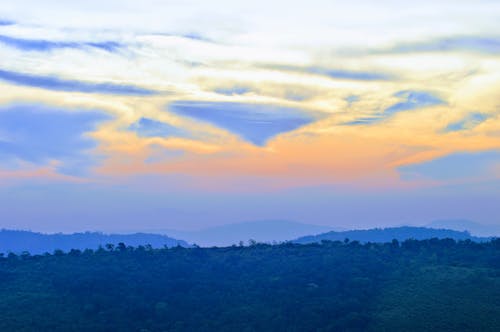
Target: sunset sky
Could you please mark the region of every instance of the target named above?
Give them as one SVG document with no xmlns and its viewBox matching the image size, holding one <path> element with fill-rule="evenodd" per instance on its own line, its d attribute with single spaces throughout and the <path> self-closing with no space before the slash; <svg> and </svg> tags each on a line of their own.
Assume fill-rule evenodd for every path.
<svg viewBox="0 0 500 332">
<path fill-rule="evenodd" d="M 51 0 L 0 1 L 0 227 L 46 231 L 192 229 L 250 220 L 281 219 L 348 228 L 427 223 L 436 219 L 467 219 L 500 225 L 500 1 L 302 1 L 224 1 L 94 0 L 66 2 Z"/>
</svg>

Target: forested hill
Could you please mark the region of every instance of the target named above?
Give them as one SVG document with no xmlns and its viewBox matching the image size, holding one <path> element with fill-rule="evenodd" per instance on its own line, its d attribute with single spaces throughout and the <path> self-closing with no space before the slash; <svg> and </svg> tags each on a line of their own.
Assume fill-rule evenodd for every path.
<svg viewBox="0 0 500 332">
<path fill-rule="evenodd" d="M 101 246 L 111 245 L 115 246 L 122 242 L 131 246 L 150 245 L 154 248 L 158 248 L 179 246 L 188 247 L 188 242 L 172 238 L 164 235 L 147 233 L 121 234 L 107 234 L 95 232 L 90 232 L 67 234 L 46 234 L 27 231 L 0 230 L 0 253 L 6 253 L 10 252 L 19 253 L 26 251 L 32 254 L 41 254 L 47 252 L 51 253 L 55 250 L 61 250 L 66 252 L 72 249 L 96 249 Z M 326 240 L 332 241 L 349 239 L 354 241 L 367 242 L 389 242 L 395 239 L 402 241 L 409 239 L 450 238 L 456 240 L 486 241 L 488 238 L 473 237 L 467 232 L 419 227 L 398 227 L 394 228 L 344 231 L 338 232 L 333 231 L 317 235 L 305 236 L 292 241 L 300 244 L 319 242 Z M 246 242 L 254 237 L 251 231 L 246 237 L 241 231 L 238 238 Z M 223 239 L 224 233 L 222 228 L 219 237 Z M 213 234 L 208 234 L 208 238 L 213 239 Z M 199 239 L 198 243 L 205 243 Z"/>
<path fill-rule="evenodd" d="M 187 331 L 192 332 L 259 331 L 409 331 L 500 331 L 500 240 L 479 242 L 430 239 L 423 241 L 412 240 L 380 244 L 343 241 L 303 245 L 289 243 L 278 245 L 255 244 L 248 247 L 152 249 L 148 247 L 133 248 L 123 244 L 111 250 L 73 250 L 66 254 L 58 251 L 51 255 L 9 255 L 0 259 L 0 331 L 76 331 L 121 331 L 126 332 Z"/>
<path fill-rule="evenodd" d="M 106 246 L 107 244 L 116 245 L 121 242 L 126 243 L 131 246 L 150 245 L 154 248 L 172 247 L 177 245 L 184 246 L 189 246 L 186 242 L 181 240 L 177 240 L 163 235 L 139 233 L 131 234 L 106 234 L 94 232 L 90 232 L 69 234 L 46 234 L 27 231 L 0 230 L 0 252 L 6 253 L 9 252 L 19 253 L 27 251 L 33 254 L 39 254 L 56 250 L 68 251 L 72 249 L 96 249 L 100 246 Z"/>
<path fill-rule="evenodd" d="M 342 241 L 346 239 L 363 242 L 389 242 L 395 239 L 399 241 L 403 241 L 409 239 L 421 240 L 435 238 L 443 239 L 448 238 L 458 240 L 486 241 L 490 238 L 478 237 L 472 236 L 468 231 L 457 231 L 446 229 L 438 229 L 423 227 L 418 227 L 402 226 L 404 227 L 382 228 L 363 230 L 354 230 L 337 232 L 333 231 L 312 236 L 307 236 L 301 237 L 293 241 L 293 242 L 302 244 L 320 242 L 324 240 L 333 241 Z"/>
</svg>

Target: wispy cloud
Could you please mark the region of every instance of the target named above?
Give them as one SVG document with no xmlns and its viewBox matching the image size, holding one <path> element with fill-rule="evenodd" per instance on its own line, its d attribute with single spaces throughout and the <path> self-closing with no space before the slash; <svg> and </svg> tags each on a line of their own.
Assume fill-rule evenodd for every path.
<svg viewBox="0 0 500 332">
<path fill-rule="evenodd" d="M 389 80 L 394 79 L 394 76 L 386 73 L 382 73 L 374 71 L 357 71 L 340 69 L 336 69 L 313 66 L 309 67 L 294 66 L 290 65 L 269 64 L 261 66 L 264 68 L 273 70 L 294 72 L 325 76 L 327 77 L 344 80 L 363 81 L 385 81 Z"/>
<path fill-rule="evenodd" d="M 349 106 L 354 103 L 360 100 L 360 97 L 357 95 L 350 95 L 348 96 L 344 99 L 348 102 Z"/>
<path fill-rule="evenodd" d="M 217 44 L 217 42 L 199 33 L 192 32 L 184 33 L 174 33 L 176 32 L 168 33 L 161 33 L 157 32 L 155 33 L 147 34 L 150 36 L 154 36 L 172 38 L 179 38 L 192 41 L 205 43 L 216 44 Z"/>
<path fill-rule="evenodd" d="M 179 115 L 185 116 L 210 123 L 216 126 L 227 130 L 256 145 L 261 146 L 265 145 L 269 139 L 279 134 L 297 129 L 316 120 L 316 118 L 310 113 L 296 109 L 260 104 L 253 104 L 220 102 L 179 101 L 170 105 L 169 110 Z"/>
<path fill-rule="evenodd" d="M 128 129 L 132 131 L 136 132 L 139 137 L 184 137 L 188 134 L 185 130 L 166 123 L 147 118 L 141 118 L 140 120 L 132 124 Z"/>
<path fill-rule="evenodd" d="M 198 33 L 197 33 L 191 32 L 193 33 L 189 33 L 180 35 L 181 37 L 194 40 L 206 42 L 213 42 L 212 40 Z"/>
<path fill-rule="evenodd" d="M 468 130 L 472 129 L 481 123 L 487 120 L 488 116 L 484 114 L 480 113 L 470 113 L 462 119 L 456 122 L 450 124 L 445 128 L 445 132 L 452 132 L 464 130 Z"/>
<path fill-rule="evenodd" d="M 391 75 L 376 72 L 356 71 L 352 71 L 336 69 L 330 69 L 318 67 L 309 67 L 305 69 L 305 71 L 312 74 L 316 74 L 338 79 L 355 80 L 367 81 L 388 80 L 392 79 Z"/>
<path fill-rule="evenodd" d="M 0 35 L 0 43 L 24 51 L 32 51 L 45 52 L 57 49 L 72 48 L 76 49 L 93 48 L 104 50 L 110 52 L 115 52 L 121 49 L 123 45 L 117 42 L 112 41 L 94 42 L 74 42 L 56 41 L 52 41 L 37 39 L 28 39 L 18 38 L 2 35 Z"/>
<path fill-rule="evenodd" d="M 359 125 L 368 125 L 376 123 L 381 121 L 386 118 L 380 115 L 373 115 L 375 116 L 367 117 L 362 117 L 342 124 L 345 125 L 350 125 L 354 126 Z"/>
<path fill-rule="evenodd" d="M 390 115 L 398 112 L 417 109 L 420 108 L 444 104 L 444 101 L 435 95 L 429 92 L 423 91 L 408 91 L 406 90 L 397 92 L 394 96 L 404 100 L 389 107 L 385 110 L 385 115 Z"/>
<path fill-rule="evenodd" d="M 431 52 L 462 51 L 466 51 L 482 53 L 496 54 L 500 53 L 500 38 L 494 37 L 493 38 L 473 36 L 463 36 L 459 37 L 452 37 L 420 42 L 399 44 L 385 51 L 393 53 Z"/>
<path fill-rule="evenodd" d="M 393 75 L 385 73 L 366 71 L 355 71 L 339 69 L 335 69 L 315 66 L 303 67 L 299 66 L 285 65 L 265 65 L 264 68 L 275 70 L 284 71 L 289 71 L 294 72 L 305 73 L 324 76 L 336 79 L 352 80 L 367 81 L 382 81 L 394 79 Z"/>
<path fill-rule="evenodd" d="M 106 83 L 95 83 L 72 80 L 61 79 L 53 76 L 44 76 L 21 73 L 0 69 L 0 80 L 6 81 L 13 84 L 39 88 L 50 90 L 72 92 L 93 93 L 117 95 L 148 96 L 158 94 L 157 91 L 126 84 Z"/>
<path fill-rule="evenodd" d="M 90 156 L 89 151 L 96 147 L 96 142 L 84 134 L 93 131 L 98 123 L 109 118 L 103 113 L 92 111 L 70 112 L 38 105 L 31 105 L 27 106 L 15 106 L 0 108 L 0 160 L 11 165 L 16 165 L 18 161 L 34 164 L 40 166 L 46 166 L 53 162 L 57 162 L 57 169 L 60 173 L 70 175 L 79 175 L 83 173 L 98 161 L 97 156 Z"/>
<path fill-rule="evenodd" d="M 214 90 L 216 93 L 225 95 L 229 96 L 234 95 L 242 95 L 247 93 L 251 91 L 251 89 L 247 87 L 241 86 L 233 86 L 235 87 L 227 88 L 218 88 Z"/>
<path fill-rule="evenodd" d="M 406 90 L 400 91 L 394 94 L 394 96 L 403 100 L 387 108 L 381 113 L 376 113 L 370 116 L 365 116 L 345 123 L 342 125 L 369 125 L 377 123 L 389 118 L 395 114 L 401 112 L 406 111 L 443 104 L 445 103 L 442 99 L 430 92 L 422 91 L 413 91 Z"/>
</svg>

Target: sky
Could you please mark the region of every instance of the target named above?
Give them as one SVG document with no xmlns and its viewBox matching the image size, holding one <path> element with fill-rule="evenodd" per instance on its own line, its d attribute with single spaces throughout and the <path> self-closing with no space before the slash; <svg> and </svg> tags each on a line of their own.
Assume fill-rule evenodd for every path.
<svg viewBox="0 0 500 332">
<path fill-rule="evenodd" d="M 0 2 L 0 206 L 0 227 L 52 232 L 176 229 L 187 230 L 252 220 L 289 220 L 350 229 L 426 223 L 436 219 L 469 219 L 486 224 L 500 224 L 500 2 L 496 1 L 349 1 L 201 1 L 117 0 L 55 1 L 20 0 Z"/>
</svg>

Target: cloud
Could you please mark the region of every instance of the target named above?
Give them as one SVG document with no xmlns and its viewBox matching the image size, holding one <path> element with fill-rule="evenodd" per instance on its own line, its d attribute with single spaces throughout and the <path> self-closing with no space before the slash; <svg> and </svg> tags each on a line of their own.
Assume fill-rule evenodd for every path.
<svg viewBox="0 0 500 332">
<path fill-rule="evenodd" d="M 316 74 L 338 79 L 355 80 L 367 81 L 382 80 L 390 80 L 392 77 L 389 75 L 376 72 L 352 71 L 343 70 L 335 69 L 329 69 L 318 67 L 308 67 L 305 71 L 312 74 Z"/>
<path fill-rule="evenodd" d="M 377 115 L 375 116 L 369 117 L 365 117 L 359 118 L 355 120 L 344 123 L 342 124 L 345 125 L 367 125 L 382 121 L 384 118 L 383 116 Z"/>
<path fill-rule="evenodd" d="M 399 167 L 399 171 L 403 179 L 408 180 L 428 179 L 443 180 L 449 180 L 474 177 L 483 177 L 494 173 L 494 168 L 500 166 L 500 151 L 496 150 L 490 150 L 492 151 L 475 152 L 457 153 L 432 160 L 427 162 Z"/>
<path fill-rule="evenodd" d="M 38 105 L 11 106 L 0 108 L 0 160 L 10 168 L 18 166 L 20 162 L 44 167 L 56 161 L 58 173 L 69 175 L 81 175 L 91 166 L 95 164 L 98 160 L 97 156 L 93 156 L 88 152 L 96 147 L 96 142 L 84 134 L 93 131 L 98 123 L 109 118 L 104 113 L 92 111 L 74 111 L 70 112 Z"/>
<path fill-rule="evenodd" d="M 130 126 L 128 129 L 137 133 L 139 137 L 183 137 L 187 136 L 186 131 L 166 123 L 154 120 L 147 118 L 142 118 Z"/>
<path fill-rule="evenodd" d="M 178 101 L 171 104 L 169 110 L 179 115 L 189 117 L 210 123 L 218 127 L 225 129 L 258 146 L 264 146 L 269 139 L 282 133 L 292 131 L 310 123 L 316 120 L 315 116 L 310 113 L 295 109 L 269 105 L 221 102 Z"/>
<path fill-rule="evenodd" d="M 188 39 L 190 39 L 198 41 L 209 42 L 213 42 L 212 40 L 198 33 L 186 33 L 188 34 L 179 35 L 182 37 Z"/>
<path fill-rule="evenodd" d="M 94 83 L 72 80 L 61 79 L 56 77 L 27 74 L 0 69 L 0 79 L 14 84 L 19 85 L 40 88 L 50 90 L 72 92 L 93 93 L 117 95 L 146 96 L 154 95 L 159 92 L 156 91 L 126 84 L 104 83 Z"/>
<path fill-rule="evenodd" d="M 369 81 L 390 80 L 394 78 L 393 76 L 388 74 L 376 72 L 360 71 L 354 71 L 338 69 L 333 69 L 315 66 L 305 67 L 296 66 L 288 65 L 265 65 L 264 68 L 283 71 L 289 71 L 294 72 L 307 73 L 317 75 L 325 76 L 336 79 L 354 80 L 365 81 Z"/>
<path fill-rule="evenodd" d="M 441 99 L 430 92 L 420 91 L 413 91 L 406 90 L 397 92 L 394 96 L 404 100 L 385 109 L 384 113 L 378 113 L 353 120 L 349 122 L 343 123 L 343 125 L 368 125 L 380 122 L 399 112 L 411 110 L 443 104 L 446 103 Z"/>
<path fill-rule="evenodd" d="M 444 104 L 443 100 L 429 92 L 421 91 L 398 91 L 394 96 L 405 100 L 395 104 L 386 109 L 385 112 L 386 115 L 390 115 L 398 112 L 410 110 L 437 105 Z"/>
<path fill-rule="evenodd" d="M 390 53 L 402 53 L 425 52 L 436 52 L 459 51 L 466 51 L 490 54 L 500 54 L 500 38 L 492 38 L 472 36 L 463 36 L 461 37 L 452 37 L 433 40 L 424 42 L 399 44 L 387 51 Z"/>
<path fill-rule="evenodd" d="M 360 100 L 360 97 L 357 95 L 350 95 L 348 96 L 344 99 L 348 102 L 349 106 L 354 103 Z"/>
<path fill-rule="evenodd" d="M 97 42 L 73 42 L 53 41 L 34 39 L 26 39 L 11 37 L 3 35 L 0 35 L 0 43 L 24 51 L 33 51 L 44 52 L 51 51 L 55 49 L 74 48 L 74 49 L 91 48 L 95 48 L 111 52 L 116 52 L 124 46 L 119 43 L 111 41 Z"/>
<path fill-rule="evenodd" d="M 230 96 L 235 95 L 242 95 L 247 93 L 251 91 L 251 89 L 247 87 L 239 86 L 234 86 L 236 87 L 226 88 L 218 88 L 214 90 L 216 93 Z"/>
<path fill-rule="evenodd" d="M 468 130 L 472 129 L 481 123 L 487 120 L 488 116 L 484 114 L 480 113 L 470 113 L 462 119 L 456 122 L 450 124 L 445 128 L 445 132 L 451 132 L 464 130 Z"/>
</svg>

